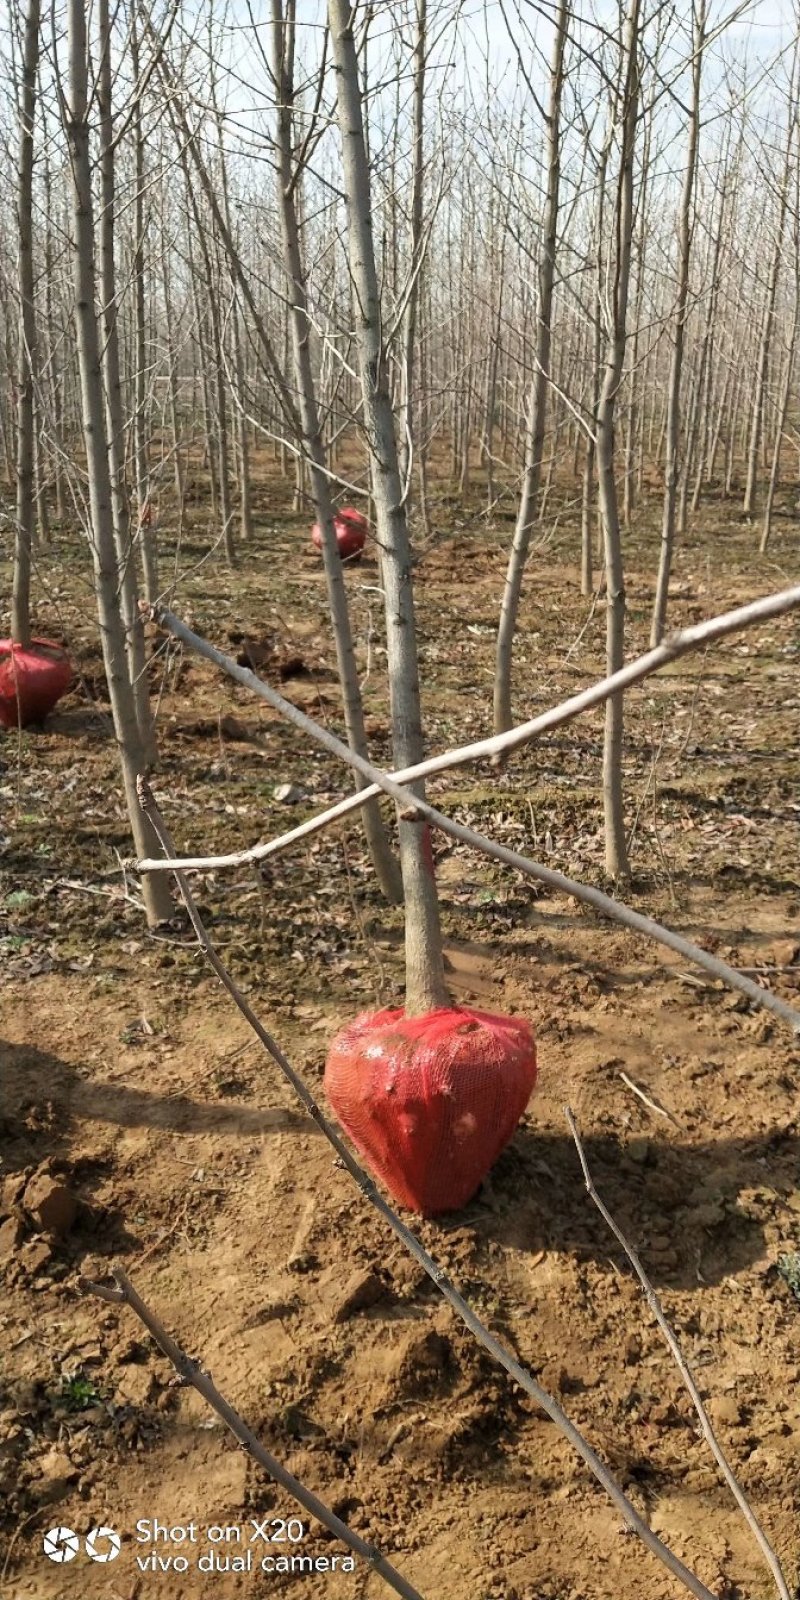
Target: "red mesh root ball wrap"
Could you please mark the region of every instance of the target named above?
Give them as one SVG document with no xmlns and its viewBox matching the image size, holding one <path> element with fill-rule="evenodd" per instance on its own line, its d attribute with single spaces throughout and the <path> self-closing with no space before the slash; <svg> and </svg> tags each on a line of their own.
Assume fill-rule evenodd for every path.
<svg viewBox="0 0 800 1600">
<path fill-rule="evenodd" d="M 72 678 L 72 668 L 68 656 L 59 646 L 37 638 L 24 648 L 8 639 L 0 640 L 0 726 L 7 728 L 25 727 L 31 723 L 41 722 L 65 692 Z"/>
<path fill-rule="evenodd" d="M 334 514 L 334 530 L 339 554 L 342 560 L 357 554 L 363 550 L 369 528 L 368 519 L 355 508 L 343 508 Z M 313 544 L 318 550 L 322 550 L 322 535 L 319 523 L 314 523 L 311 535 Z"/>
<path fill-rule="evenodd" d="M 466 1206 L 513 1134 L 533 1092 L 537 1071 L 534 1037 L 530 1025 L 521 1019 L 454 1007 L 407 1018 L 401 1009 L 360 1015 L 337 1035 L 330 1048 L 324 1078 L 326 1094 L 339 1122 L 370 1167 L 399 1202 L 428 1217 Z"/>
</svg>

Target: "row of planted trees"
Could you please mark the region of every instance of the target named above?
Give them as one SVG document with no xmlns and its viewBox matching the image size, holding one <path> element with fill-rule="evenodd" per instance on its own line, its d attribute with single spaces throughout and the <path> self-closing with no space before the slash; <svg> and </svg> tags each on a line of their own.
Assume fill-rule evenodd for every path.
<svg viewBox="0 0 800 1600">
<path fill-rule="evenodd" d="M 17 545 L 11 634 L 28 643 L 31 552 L 54 514 L 84 520 L 92 550 L 104 651 L 132 816 L 141 835 L 134 776 L 155 754 L 138 598 L 160 592 L 153 497 L 181 524 L 193 476 L 208 473 L 213 529 L 231 564 L 252 532 L 252 450 L 264 440 L 296 480 L 298 505 L 318 514 L 349 742 L 365 755 L 364 722 L 332 514 L 341 489 L 360 489 L 385 514 L 428 529 L 444 471 L 452 471 L 465 498 L 482 462 L 491 507 L 515 505 L 516 523 L 499 611 L 494 716 L 497 731 L 512 725 L 513 649 L 532 534 L 545 515 L 554 475 L 581 508 L 581 586 L 593 590 L 598 526 L 606 594 L 608 671 L 621 667 L 625 649 L 624 538 L 646 478 L 657 471 L 663 494 L 661 557 L 653 596 L 653 643 L 664 633 L 674 544 L 720 479 L 751 514 L 762 499 L 766 542 L 776 486 L 795 436 L 791 401 L 798 311 L 797 36 L 756 62 L 729 34 L 739 15 L 713 17 L 702 0 L 680 9 L 627 4 L 612 28 L 586 22 L 563 0 L 534 40 L 524 16 L 503 19 L 505 65 L 463 30 L 460 9 L 418 1 L 382 31 L 356 9 L 354 47 L 365 82 L 367 175 L 354 201 L 346 181 L 347 146 L 334 137 L 339 78 L 323 25 L 297 25 L 293 5 L 273 5 L 268 29 L 254 15 L 243 49 L 211 9 L 187 23 L 178 5 L 158 14 L 137 4 L 88 18 L 75 0 L 52 19 L 33 0 L 11 16 L 8 138 L 16 147 L 17 279 L 8 260 L 1 305 L 7 378 L 0 410 Z M 627 875 L 622 777 L 623 701 L 608 704 L 603 779 L 607 870 Z M 375 804 L 364 812 L 370 847 L 384 892 L 396 899 L 400 883 Z M 406 623 L 393 658 L 397 594 L 386 614 L 392 683 L 415 684 L 413 630 Z M 373 416 L 360 342 L 367 288 L 374 301 L 371 372 L 382 372 L 388 411 Z M 360 283 L 364 254 L 352 223 L 363 211 L 373 228 L 375 283 Z M 413 714 L 400 716 L 398 760 L 413 765 L 421 736 Z M 382 483 L 390 431 L 397 451 L 397 479 Z M 163 889 L 149 885 L 151 918 L 166 912 Z"/>
<path fill-rule="evenodd" d="M 465 63 L 457 10 L 420 8 L 407 29 L 402 18 L 377 64 L 381 83 L 370 104 L 378 257 L 396 405 L 404 405 L 420 482 L 433 453 L 467 499 L 480 467 L 492 508 L 516 497 L 531 382 L 539 362 L 541 262 L 547 235 L 553 283 L 545 320 L 552 339 L 545 470 L 562 460 L 591 491 L 595 462 L 589 432 L 602 379 L 619 151 L 619 38 L 555 8 L 564 33 L 554 123 L 536 53 L 523 30 L 505 41 L 517 78 L 511 90 L 492 81 L 493 60 L 477 74 L 474 41 Z M 796 328 L 796 62 L 787 42 L 773 60 L 735 48 L 721 20 L 696 4 L 641 16 L 641 71 L 632 144 L 632 200 L 626 355 L 616 434 L 623 518 L 629 521 L 645 477 L 670 468 L 675 416 L 669 414 L 676 335 L 681 331 L 678 525 L 719 479 L 752 510 L 769 481 L 775 440 L 798 438 L 790 404 Z M 286 429 L 250 320 L 188 151 L 174 144 L 174 115 L 164 100 L 164 67 L 176 71 L 190 102 L 202 81 L 196 139 L 277 355 L 288 363 L 291 316 L 282 290 L 281 225 L 271 166 L 273 93 L 253 28 L 251 103 L 242 101 L 224 23 L 204 18 L 191 39 L 173 28 L 158 68 L 140 16 L 116 14 L 112 31 L 119 330 L 123 388 L 138 499 L 146 502 L 152 468 L 183 497 L 187 445 L 201 439 L 211 478 L 215 520 L 250 535 L 249 457 L 261 427 L 280 445 Z M 80 396 L 72 321 L 68 236 L 70 165 L 48 48 L 40 66 L 34 164 L 21 214 L 32 216 L 30 317 L 35 318 L 38 483 L 65 509 L 64 458 L 80 433 Z M 302 249 L 313 321 L 311 349 L 326 444 L 334 453 L 361 405 L 353 370 L 352 299 L 343 235 L 338 169 L 324 100 L 314 123 L 315 33 L 298 32 L 300 122 L 297 156 Z M 7 237 L 1 290 L 2 450 L 9 481 L 16 473 L 16 390 L 20 331 L 13 236 Z M 23 38 L 10 51 L 21 116 L 34 105 Z M 11 96 L 4 107 L 8 144 L 15 146 L 17 105 Z M 413 321 L 404 313 L 410 279 L 416 286 Z"/>
</svg>

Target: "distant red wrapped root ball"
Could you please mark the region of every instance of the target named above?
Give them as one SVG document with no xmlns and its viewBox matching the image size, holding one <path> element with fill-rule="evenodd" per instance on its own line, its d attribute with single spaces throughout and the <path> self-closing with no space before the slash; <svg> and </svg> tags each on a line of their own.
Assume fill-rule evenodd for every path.
<svg viewBox="0 0 800 1600">
<path fill-rule="evenodd" d="M 426 1217 L 461 1209 L 472 1198 L 517 1127 L 536 1083 L 537 1069 L 535 1043 L 531 1026 L 522 1019 L 455 1007 L 408 1018 L 401 1008 L 359 1015 L 336 1036 L 330 1048 L 323 1080 L 327 1097 L 343 1129 L 374 1172 L 399 1202 Z"/>
<path fill-rule="evenodd" d="M 68 656 L 62 648 L 46 640 L 34 638 L 28 648 L 14 643 L 10 639 L 0 640 L 0 726 L 7 728 L 25 727 L 32 723 L 42 722 L 65 692 L 72 678 L 72 667 Z"/>
<path fill-rule="evenodd" d="M 334 529 L 340 557 L 344 559 L 358 554 L 363 550 L 369 528 L 368 520 L 362 513 L 353 508 L 342 508 L 334 514 Z M 318 550 L 322 550 L 322 533 L 319 523 L 314 523 L 311 534 L 313 544 Z"/>
</svg>

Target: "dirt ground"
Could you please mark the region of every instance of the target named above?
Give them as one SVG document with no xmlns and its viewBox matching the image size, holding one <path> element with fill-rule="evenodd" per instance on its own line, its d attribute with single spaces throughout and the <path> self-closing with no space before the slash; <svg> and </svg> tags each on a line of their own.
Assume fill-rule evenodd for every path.
<svg viewBox="0 0 800 1600">
<path fill-rule="evenodd" d="M 344 1554 L 309 1518 L 298 1542 L 247 1545 L 252 1523 L 293 1518 L 297 1508 L 252 1465 L 192 1390 L 181 1389 L 131 1313 L 80 1295 L 76 1281 L 123 1262 L 142 1296 L 277 1456 L 432 1600 L 657 1600 L 681 1591 L 637 1542 L 553 1424 L 491 1363 L 342 1171 L 216 982 L 181 923 L 156 936 L 144 931 L 110 733 L 84 553 L 62 531 L 40 555 L 38 632 L 68 639 L 82 679 L 41 732 L 6 737 L 0 750 L 1 1179 L 0 1442 L 2 1600 L 225 1600 L 225 1596 L 370 1597 L 389 1592 L 369 1570 L 260 1571 L 263 1553 L 321 1558 Z M 796 1584 L 800 1576 L 800 1304 L 778 1263 L 800 1249 L 799 1047 L 782 1025 L 640 939 L 441 840 L 436 855 L 454 998 L 529 1016 L 537 1032 L 541 1080 L 521 1128 L 476 1199 L 461 1215 L 419 1225 L 420 1236 L 497 1336 L 563 1401 L 652 1526 L 721 1598 L 774 1592 L 752 1538 L 718 1477 L 675 1368 L 623 1255 L 585 1192 L 562 1108 L 573 1107 L 598 1189 L 642 1257 L 694 1370 L 723 1445 Z M 635 879 L 628 898 L 800 1005 L 800 627 L 787 618 L 681 662 L 628 697 L 626 777 Z M 344 1019 L 402 994 L 400 915 L 381 906 L 354 823 L 264 863 L 197 881 L 208 928 L 256 1009 L 312 1088 L 319 1087 L 328 1040 Z M 153 664 L 163 758 L 155 790 L 182 850 L 234 850 L 278 832 L 347 791 L 347 777 L 264 706 L 201 662 L 161 653 Z M 202 560 L 208 543 L 199 522 L 181 546 L 176 608 L 235 654 L 243 634 L 260 640 L 267 677 L 300 657 L 306 671 L 285 681 L 287 696 L 339 727 L 321 572 L 303 525 L 260 480 L 257 537 L 236 574 Z M 510 521 L 489 528 L 443 504 L 441 535 L 422 545 L 417 573 L 426 717 L 432 751 L 487 731 L 495 624 Z M 451 813 L 565 871 L 602 884 L 600 713 L 535 744 L 499 775 L 478 766 L 435 781 L 430 790 Z M 574 510 L 532 558 L 516 655 L 516 710 L 525 716 L 590 681 L 602 667 L 604 612 L 577 594 Z M 798 577 L 796 527 L 783 518 L 767 559 L 737 514 L 715 506 L 677 557 L 672 621 L 685 623 Z M 371 554 L 348 573 L 374 754 L 389 762 L 376 564 Z M 629 651 L 645 646 L 655 550 L 656 503 L 644 506 L 628 549 Z M 42 1535 L 54 1527 L 119 1531 L 118 1560 L 48 1562 Z M 38 1231 L 33 1208 L 66 1187 L 79 1203 L 54 1234 Z M 253 1571 L 202 1571 L 196 1561 L 210 1547 L 222 1562 L 253 1554 Z M 137 1540 L 136 1523 L 197 1530 L 182 1542 Z M 188 1570 L 136 1567 L 154 1552 L 187 1560 Z M 209 1546 L 208 1525 L 243 1531 Z M 274 798 L 285 783 L 301 791 L 295 805 Z"/>
</svg>

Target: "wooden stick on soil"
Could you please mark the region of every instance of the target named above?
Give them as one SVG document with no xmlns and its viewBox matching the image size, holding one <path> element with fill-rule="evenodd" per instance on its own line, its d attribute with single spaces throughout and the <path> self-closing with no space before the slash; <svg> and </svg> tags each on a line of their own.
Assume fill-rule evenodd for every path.
<svg viewBox="0 0 800 1600">
<path fill-rule="evenodd" d="M 551 709 L 501 735 L 496 735 L 431 757 L 413 767 L 387 774 L 396 783 L 403 784 L 490 757 L 503 756 L 598 706 L 614 694 L 632 686 L 689 652 L 708 649 L 709 645 L 730 634 L 777 617 L 800 606 L 800 586 L 796 586 L 684 629 L 611 675 L 590 686 Z M 185 869 L 234 867 L 264 858 L 287 845 L 338 820 L 380 793 L 381 785 L 375 782 L 279 838 L 241 852 L 213 857 L 181 859 L 181 864 Z M 167 612 L 145 610 L 173 633 L 172 622 L 177 620 Z M 155 860 L 140 863 L 140 870 L 157 871 L 170 870 L 167 862 Z"/>
<path fill-rule="evenodd" d="M 450 836 L 533 879 L 594 907 L 602 914 L 671 949 L 780 1019 L 800 1035 L 800 1013 L 767 989 L 748 978 L 688 940 L 598 890 L 533 861 L 452 820 L 364 760 L 328 730 L 324 729 L 251 671 L 244 668 L 196 634 L 170 612 L 158 607 L 152 611 L 158 622 L 188 646 L 280 711 L 289 721 L 348 764 L 352 765 L 412 812 Z M 139 862 L 139 870 L 152 870 L 159 862 Z M 183 869 L 185 863 L 178 859 L 176 864 Z M 199 858 L 201 868 L 206 860 Z"/>
<path fill-rule="evenodd" d="M 732 1469 L 723 1450 L 716 1437 L 690 1368 L 637 1253 L 628 1241 L 596 1190 L 572 1111 L 565 1106 L 565 1116 L 578 1153 L 587 1192 L 626 1255 L 641 1285 L 648 1304 L 669 1348 L 694 1407 L 704 1436 L 722 1475 L 738 1507 L 751 1530 L 772 1573 L 781 1600 L 793 1600 L 778 1557 Z"/>
<path fill-rule="evenodd" d="M 186 1385 L 193 1387 L 222 1420 L 247 1453 L 310 1514 L 383 1578 L 387 1585 L 406 1600 L 423 1600 L 418 1592 L 376 1549 L 365 1542 L 295 1477 L 266 1449 L 220 1392 L 198 1362 L 188 1356 L 167 1332 L 154 1314 L 142 1300 L 122 1268 L 116 1265 L 112 1270 L 116 1288 L 81 1278 L 80 1285 L 82 1292 L 94 1295 L 111 1304 L 127 1304 L 133 1310 Z"/>
<path fill-rule="evenodd" d="M 221 983 L 294 1090 L 310 1117 L 331 1145 L 339 1159 L 366 1198 L 389 1226 L 430 1278 L 474 1337 L 551 1419 L 592 1472 L 619 1511 L 626 1525 L 637 1534 L 648 1549 L 698 1600 L 715 1600 L 714 1596 L 689 1568 L 662 1542 L 636 1510 L 609 1469 L 558 1403 L 488 1330 L 445 1273 L 378 1190 L 375 1183 L 361 1167 L 274 1040 L 261 1023 L 216 952 L 201 919 L 185 875 L 176 868 L 174 845 L 147 782 L 140 776 L 138 783 L 140 801 L 172 866 L 183 901 L 200 944 Z"/>
</svg>

